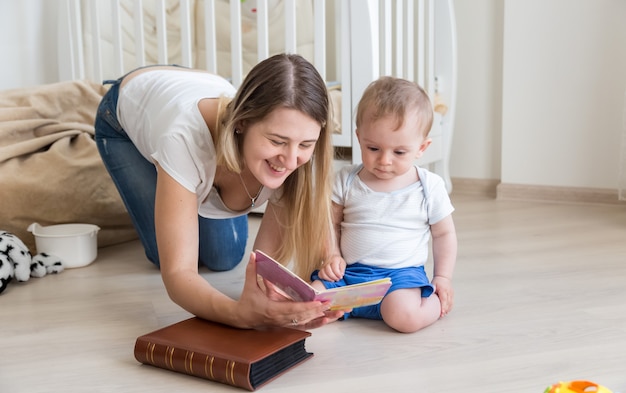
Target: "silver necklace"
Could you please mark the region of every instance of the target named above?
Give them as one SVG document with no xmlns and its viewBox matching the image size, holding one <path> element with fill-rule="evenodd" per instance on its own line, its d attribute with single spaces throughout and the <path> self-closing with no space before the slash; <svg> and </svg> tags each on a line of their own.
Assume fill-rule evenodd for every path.
<svg viewBox="0 0 626 393">
<path fill-rule="evenodd" d="M 255 207 L 255 203 L 264 187 L 262 184 L 257 193 L 254 197 L 252 197 L 247 188 L 243 179 L 241 175 L 241 173 L 238 173 L 239 176 L 244 189 L 251 201 L 251 206 L 249 207 L 253 208 Z"/>
</svg>

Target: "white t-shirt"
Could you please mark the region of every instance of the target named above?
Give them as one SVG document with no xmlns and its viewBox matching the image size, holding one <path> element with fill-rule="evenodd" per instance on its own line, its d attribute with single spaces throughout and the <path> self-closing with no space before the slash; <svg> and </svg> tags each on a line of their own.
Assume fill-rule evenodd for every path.
<svg viewBox="0 0 626 393">
<path fill-rule="evenodd" d="M 123 87 L 123 93 L 119 97 L 117 110 L 119 122 L 142 155 L 151 162 L 158 162 L 162 169 L 185 188 L 197 195 L 199 215 L 210 218 L 224 218 L 247 214 L 251 209 L 234 212 L 225 206 L 213 185 L 216 169 L 216 153 L 210 132 L 198 108 L 199 100 L 206 98 L 216 98 L 221 96 L 234 97 L 236 89 L 226 80 L 219 76 L 207 73 L 167 69 L 169 70 L 154 70 L 137 75 Z M 264 187 L 257 201 L 257 205 L 264 203 L 273 191 Z"/>
<path fill-rule="evenodd" d="M 341 230 L 340 246 L 343 257 L 348 264 L 358 263 L 385 268 L 398 268 L 424 265 L 428 259 L 430 235 L 430 226 L 451 214 L 454 210 L 448 195 L 443 179 L 439 176 L 416 166 L 420 180 L 402 189 L 391 192 L 375 192 L 360 180 L 358 173 L 362 168 L 360 164 L 342 168 L 337 174 L 334 185 L 332 201 L 343 206 L 343 220 Z"/>
</svg>

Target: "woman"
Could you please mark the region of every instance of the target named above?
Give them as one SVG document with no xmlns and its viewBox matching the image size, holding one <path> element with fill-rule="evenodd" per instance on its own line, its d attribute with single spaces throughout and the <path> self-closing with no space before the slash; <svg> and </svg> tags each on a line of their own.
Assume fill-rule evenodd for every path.
<svg viewBox="0 0 626 393">
<path fill-rule="evenodd" d="M 212 287 L 198 272 L 199 263 L 215 271 L 230 270 L 242 260 L 248 235 L 247 213 L 256 206 L 268 201 L 254 246 L 284 263 L 293 259 L 300 276 L 306 276 L 324 259 L 327 246 L 318 240 L 331 237 L 330 201 L 332 158 L 329 100 L 324 82 L 314 67 L 301 56 L 281 54 L 266 59 L 251 70 L 238 90 L 221 77 L 202 71 L 173 66 L 151 66 L 136 70 L 115 81 L 101 102 L 95 122 L 97 145 L 106 167 L 121 195 L 149 259 L 158 266 L 170 298 L 186 310 L 199 317 L 242 328 L 291 325 L 303 328 L 315 328 L 340 317 L 341 313 L 326 311 L 326 306 L 318 302 L 287 302 L 268 284 L 264 290 L 257 282 L 254 252 L 250 257 L 240 300 L 233 300 Z"/>
</svg>

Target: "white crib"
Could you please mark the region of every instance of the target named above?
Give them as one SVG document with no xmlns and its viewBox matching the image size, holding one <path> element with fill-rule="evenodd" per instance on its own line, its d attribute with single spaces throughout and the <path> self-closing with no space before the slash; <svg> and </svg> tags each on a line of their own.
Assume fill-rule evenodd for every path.
<svg viewBox="0 0 626 393">
<path fill-rule="evenodd" d="M 360 154 L 354 131 L 355 108 L 365 87 L 381 75 L 392 75 L 416 81 L 428 91 L 435 104 L 436 116 L 431 135 L 433 142 L 419 163 L 442 176 L 451 192 L 448 163 L 453 132 L 456 96 L 456 33 L 453 0 L 169 0 L 65 0 L 60 22 L 59 57 L 60 80 L 87 79 L 98 81 L 117 78 L 137 66 L 172 63 L 209 70 L 229 78 L 236 87 L 240 84 L 246 72 L 257 62 L 277 52 L 299 53 L 313 62 L 328 83 L 333 101 L 338 132 L 333 137 L 338 151 L 347 152 L 347 161 L 359 162 Z"/>
</svg>

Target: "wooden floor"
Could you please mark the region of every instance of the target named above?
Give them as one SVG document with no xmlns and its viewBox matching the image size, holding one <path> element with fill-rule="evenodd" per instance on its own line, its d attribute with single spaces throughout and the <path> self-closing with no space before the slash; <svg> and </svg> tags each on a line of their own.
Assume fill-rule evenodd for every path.
<svg viewBox="0 0 626 393">
<path fill-rule="evenodd" d="M 377 321 L 351 319 L 313 330 L 306 347 L 316 356 L 260 389 L 264 392 L 487 392 L 542 393 L 547 386 L 560 380 L 589 379 L 618 392 L 626 393 L 626 205 L 572 205 L 501 201 L 473 196 L 453 195 L 460 252 L 455 276 L 456 306 L 451 314 L 425 330 L 408 335 L 393 332 Z M 100 249 L 98 259 L 92 265 L 10 286 L 0 297 L 0 392 L 233 392 L 242 390 L 136 363 L 132 353 L 135 337 L 190 316 L 168 300 L 157 271 L 147 262 L 137 241 Z M 240 292 L 244 265 L 228 273 L 203 272 L 205 278 L 234 298 Z M 251 227 L 256 230 L 259 218 L 251 216 Z"/>
</svg>

